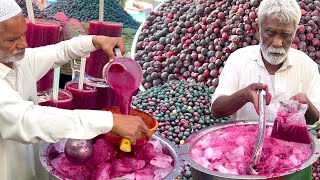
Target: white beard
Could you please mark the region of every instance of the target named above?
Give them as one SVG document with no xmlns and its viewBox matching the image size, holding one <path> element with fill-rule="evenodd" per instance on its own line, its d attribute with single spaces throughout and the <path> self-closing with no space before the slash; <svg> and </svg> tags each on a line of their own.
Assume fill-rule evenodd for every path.
<svg viewBox="0 0 320 180">
<path fill-rule="evenodd" d="M 10 63 L 22 60 L 24 58 L 25 54 L 26 53 L 20 54 L 18 54 L 25 51 L 15 51 L 11 56 L 5 57 L 4 52 L 0 51 L 0 62 L 6 64 L 6 63 Z"/>
<path fill-rule="evenodd" d="M 266 48 L 263 44 L 263 42 L 260 43 L 261 49 L 261 51 L 264 59 L 269 63 L 273 65 L 278 65 L 284 62 L 287 57 L 287 52 L 288 54 L 289 49 L 280 48 L 276 48 L 272 47 Z M 260 39 L 262 39 L 261 36 Z"/>
</svg>

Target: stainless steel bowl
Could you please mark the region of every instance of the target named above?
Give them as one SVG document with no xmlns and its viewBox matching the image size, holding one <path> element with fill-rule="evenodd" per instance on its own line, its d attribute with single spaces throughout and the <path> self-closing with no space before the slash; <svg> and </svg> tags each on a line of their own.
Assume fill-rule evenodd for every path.
<svg viewBox="0 0 320 180">
<path fill-rule="evenodd" d="M 233 121 L 231 122 L 217 125 L 204 129 L 193 134 L 187 139 L 185 143 L 181 148 L 182 152 L 182 156 L 185 160 L 191 167 L 193 179 L 196 180 L 222 180 L 243 179 L 247 180 L 252 179 L 266 179 L 266 177 L 259 176 L 243 175 L 237 175 L 225 174 L 218 172 L 212 171 L 203 167 L 198 164 L 191 158 L 189 154 L 191 149 L 195 143 L 199 140 L 206 134 L 219 129 L 232 126 L 240 125 L 257 124 L 258 121 Z M 299 171 L 311 166 L 313 162 L 317 161 L 320 151 L 320 144 L 318 139 L 313 134 L 309 133 L 312 140 L 312 150 L 313 154 L 311 156 L 307 161 L 303 163 L 301 167 L 292 169 L 291 173 L 289 172 L 280 174 L 273 178 L 277 178 L 281 177 L 285 178 L 289 175 L 293 175 Z M 273 122 L 267 122 L 267 125 L 273 126 Z"/>
<path fill-rule="evenodd" d="M 152 135 L 152 139 L 157 140 L 159 140 L 161 144 L 162 144 L 164 149 L 163 148 L 164 153 L 168 154 L 168 155 L 172 156 L 173 160 L 173 171 L 164 179 L 167 180 L 172 180 L 174 179 L 181 174 L 181 169 L 183 166 L 183 162 L 180 151 L 173 143 L 157 134 Z M 64 178 L 63 178 L 58 174 L 54 173 L 53 175 L 52 172 L 53 168 L 50 164 L 47 155 L 47 150 L 50 144 L 51 143 L 44 143 L 40 148 L 39 154 L 40 158 L 40 160 L 45 169 L 49 172 L 50 176 L 50 180 L 69 180 Z"/>
</svg>

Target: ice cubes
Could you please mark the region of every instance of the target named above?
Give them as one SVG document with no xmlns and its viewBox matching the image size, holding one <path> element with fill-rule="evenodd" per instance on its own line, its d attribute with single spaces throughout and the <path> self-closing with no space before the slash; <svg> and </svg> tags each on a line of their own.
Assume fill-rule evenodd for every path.
<svg viewBox="0 0 320 180">
<path fill-rule="evenodd" d="M 163 153 L 162 150 L 162 146 L 159 140 L 150 140 L 149 143 L 153 145 L 154 149 L 154 151 L 153 152 L 157 154 L 162 154 Z"/>
<path fill-rule="evenodd" d="M 172 157 L 164 154 L 159 154 L 150 161 L 150 164 L 160 168 L 168 168 L 171 164 L 172 160 L 173 161 Z"/>
<path fill-rule="evenodd" d="M 295 166 L 302 164 L 300 163 L 302 162 L 298 160 L 295 155 L 291 155 L 289 158 L 290 162 Z"/>
<path fill-rule="evenodd" d="M 211 140 L 212 142 L 212 136 L 209 134 L 208 134 L 204 136 L 201 140 L 197 142 L 195 146 L 204 150 L 205 149 L 209 147 L 210 145 Z"/>
<path fill-rule="evenodd" d="M 151 179 L 149 180 L 153 179 L 154 174 L 152 170 L 148 168 L 144 168 L 146 169 L 136 171 L 135 174 L 136 180 L 147 180 Z"/>
<path fill-rule="evenodd" d="M 96 170 L 92 176 L 93 177 L 95 177 L 91 179 L 94 180 L 109 180 L 111 179 L 109 173 L 110 175 L 110 170 L 111 164 L 107 163 L 103 163 L 98 165 Z"/>
<path fill-rule="evenodd" d="M 64 152 L 64 148 L 66 143 L 68 139 L 63 139 L 58 142 L 53 144 L 53 145 L 55 148 L 59 153 L 63 153 Z"/>
<path fill-rule="evenodd" d="M 127 180 L 135 180 L 136 178 L 136 177 L 135 173 L 132 173 L 124 175 L 121 177 L 119 178 L 125 178 Z"/>
<path fill-rule="evenodd" d="M 146 162 L 143 160 L 141 160 L 133 158 L 125 157 L 123 157 L 121 158 L 123 163 L 130 165 L 134 172 L 136 170 L 142 169 L 146 166 Z"/>
<path fill-rule="evenodd" d="M 133 149 L 134 155 L 136 158 L 144 160 L 149 161 L 155 156 L 158 154 L 156 152 L 155 154 L 155 149 L 153 144 L 149 143 L 147 144 L 142 147 L 138 147 Z"/>
<path fill-rule="evenodd" d="M 206 148 L 204 152 L 204 157 L 205 155 L 206 159 L 211 160 L 213 156 L 214 152 L 213 148 L 209 147 L 207 148 Z"/>
<path fill-rule="evenodd" d="M 237 147 L 231 152 L 229 153 L 228 151 L 226 154 L 227 159 L 232 162 L 234 161 L 239 162 L 243 161 L 244 157 L 244 148 L 243 146 L 239 146 Z"/>
<path fill-rule="evenodd" d="M 133 171 L 133 170 L 132 166 L 121 159 L 113 159 L 112 164 L 112 172 L 116 174 L 123 174 L 132 173 Z"/>
<path fill-rule="evenodd" d="M 103 163 L 105 163 L 112 159 L 115 155 L 115 151 L 109 142 L 107 142 L 103 139 L 99 139 L 94 143 L 93 148 L 93 154 L 91 158 L 88 163 L 94 166 Z"/>
<path fill-rule="evenodd" d="M 190 153 L 191 157 L 200 157 L 204 156 L 204 151 L 202 149 L 198 148 L 194 148 L 190 150 L 192 151 Z"/>
<path fill-rule="evenodd" d="M 72 163 L 66 158 L 64 154 L 60 154 L 59 157 L 52 160 L 51 163 L 55 170 L 56 170 L 67 177 L 71 179 L 88 180 L 91 174 L 87 166 L 83 165 L 76 165 Z"/>
<path fill-rule="evenodd" d="M 165 178 L 166 176 L 172 172 L 173 168 L 172 166 L 167 167 L 169 168 L 159 169 L 155 170 L 154 173 L 155 174 L 153 178 L 153 180 L 161 180 Z"/>
</svg>

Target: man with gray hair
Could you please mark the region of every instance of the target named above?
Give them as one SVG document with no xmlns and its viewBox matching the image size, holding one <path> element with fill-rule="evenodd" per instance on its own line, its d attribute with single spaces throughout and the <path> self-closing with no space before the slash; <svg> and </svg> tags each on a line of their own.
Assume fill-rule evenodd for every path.
<svg viewBox="0 0 320 180">
<path fill-rule="evenodd" d="M 260 38 L 260 44 L 255 46 L 249 46 L 238 50 L 231 54 L 219 78 L 219 84 L 212 98 L 212 105 L 211 110 L 214 116 L 221 117 L 232 115 L 232 120 L 258 120 L 258 97 L 257 90 L 264 89 L 267 93 L 267 101 L 266 116 L 267 120 L 274 121 L 275 115 L 276 103 L 282 100 L 292 99 L 308 105 L 308 109 L 305 115 L 308 124 L 313 124 L 319 120 L 320 98 L 319 92 L 320 84 L 320 77 L 317 65 L 313 60 L 304 53 L 291 47 L 301 16 L 301 10 L 296 0 L 265 0 L 261 2 L 258 11 L 258 17 L 257 32 Z"/>
<path fill-rule="evenodd" d="M 77 59 L 81 57 L 88 57 L 89 53 L 98 49 L 103 49 L 112 59 L 114 56 L 113 49 L 118 46 L 124 54 L 125 51 L 123 39 L 103 36 L 85 36 L 76 38 L 53 45 L 31 49 L 27 47 L 25 36 L 27 29 L 25 18 L 22 13 L 21 9 L 14 0 L 0 0 L 0 107 L 0 180 L 7 180 L 26 179 L 28 180 L 35 179 L 35 174 L 40 172 L 41 165 L 38 160 L 39 154 L 35 153 L 33 157 L 33 147 L 25 144 L 37 143 L 42 140 L 49 142 L 56 142 L 64 138 L 83 139 L 90 139 L 95 137 L 100 134 L 106 133 L 110 131 L 122 137 L 127 137 L 134 143 L 141 133 L 145 134 L 149 140 L 150 134 L 149 130 L 140 117 L 120 115 L 105 111 L 81 110 L 67 110 L 50 107 L 37 106 L 36 82 L 52 67 L 63 65 L 73 59 Z M 43 180 L 49 177 L 42 177 L 37 178 Z"/>
</svg>

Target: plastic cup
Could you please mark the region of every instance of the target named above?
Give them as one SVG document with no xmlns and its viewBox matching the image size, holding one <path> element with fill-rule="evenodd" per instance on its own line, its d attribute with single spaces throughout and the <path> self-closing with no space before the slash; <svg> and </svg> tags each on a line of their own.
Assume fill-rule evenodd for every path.
<svg viewBox="0 0 320 180">
<path fill-rule="evenodd" d="M 41 19 L 35 19 L 35 23 L 33 23 L 29 20 L 27 18 L 27 25 L 28 29 L 25 35 L 26 35 L 26 40 L 28 44 L 28 47 L 33 48 L 49 45 L 55 44 L 59 42 L 60 34 L 60 23 L 56 21 L 53 21 Z M 50 71 L 37 82 L 37 91 L 40 92 L 44 92 L 50 89 L 52 89 L 53 85 L 53 69 L 50 70 Z"/>
<path fill-rule="evenodd" d="M 73 98 L 72 94 L 68 91 L 67 90 L 59 89 L 58 96 L 58 100 L 54 101 L 52 98 L 52 90 L 46 91 L 48 92 L 38 98 L 39 100 L 38 104 L 42 106 L 47 106 L 59 108 L 64 109 L 72 109 L 72 102 Z"/>
<path fill-rule="evenodd" d="M 119 106 L 119 102 L 117 96 L 113 90 L 108 86 L 104 87 L 96 87 L 97 89 L 97 94 L 96 109 L 99 110 L 103 109 L 104 108 L 115 106 Z"/>
<path fill-rule="evenodd" d="M 96 109 L 97 91 L 96 87 L 85 84 L 83 86 L 83 90 L 79 90 L 78 88 L 79 82 L 72 82 L 72 81 L 66 83 L 65 88 L 68 91 L 73 95 L 72 108 L 75 109 L 92 109 L 90 110 Z"/>
</svg>

